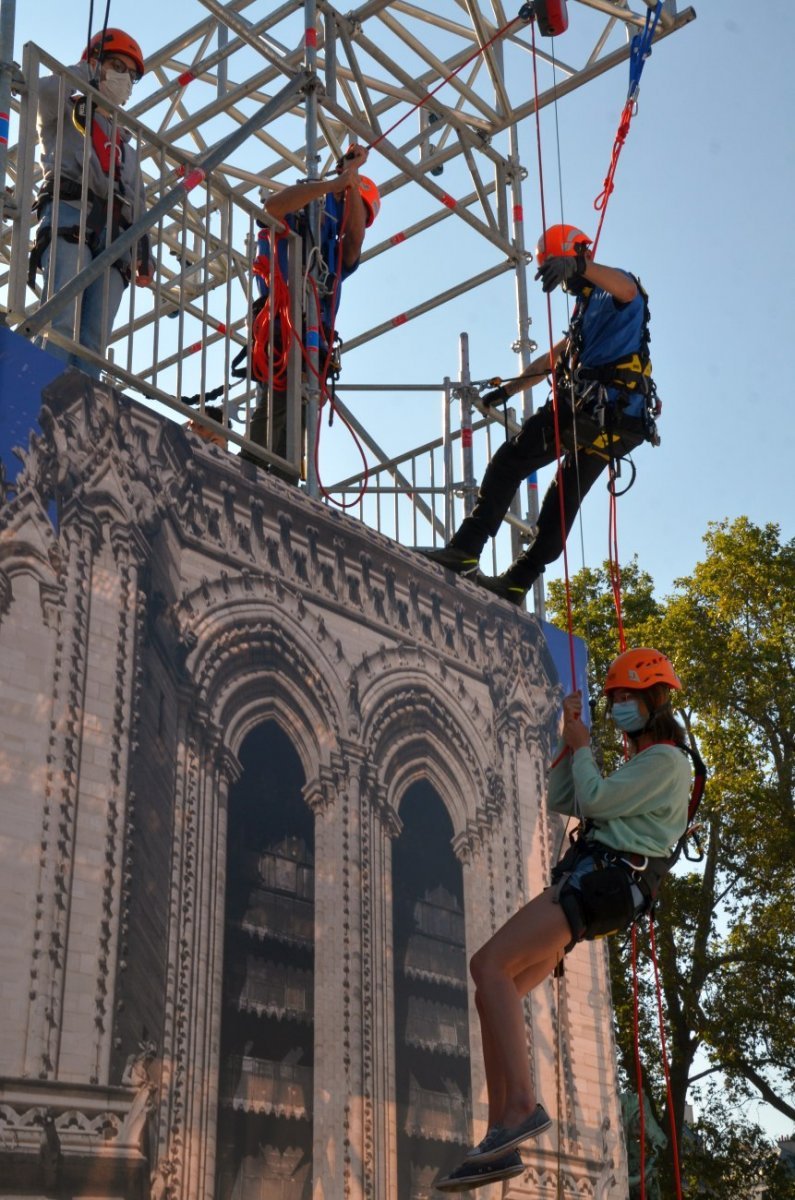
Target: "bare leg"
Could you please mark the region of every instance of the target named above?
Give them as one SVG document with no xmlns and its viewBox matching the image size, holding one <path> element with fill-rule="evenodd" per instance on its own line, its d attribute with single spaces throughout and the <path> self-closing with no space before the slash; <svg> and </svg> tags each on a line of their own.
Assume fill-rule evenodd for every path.
<svg viewBox="0 0 795 1200">
<path fill-rule="evenodd" d="M 475 999 L 481 1023 L 489 1102 L 489 1123 L 511 1127 L 519 1123 L 535 1108 L 536 1100 L 530 1081 L 522 997 L 552 972 L 571 936 L 571 930 L 563 912 L 549 889 L 523 907 L 473 957 L 470 968 L 476 987 Z"/>
<path fill-rule="evenodd" d="M 505 1095 L 504 1078 L 499 1066 L 498 1050 L 486 1015 L 482 1008 L 480 992 L 476 990 L 475 1001 L 480 1021 L 482 1043 L 488 1098 L 488 1129 L 500 1124 L 505 1105 Z"/>
<path fill-rule="evenodd" d="M 488 1113 L 488 1128 L 504 1123 L 501 1117 L 505 1109 L 505 1095 L 504 1080 L 498 1065 L 497 1050 L 486 1015 L 482 1008 L 480 991 L 476 991 L 475 1002 L 479 1013 L 489 1106 Z M 514 981 L 518 995 L 521 999 L 551 974 L 563 957 L 562 952 L 520 973 Z"/>
</svg>

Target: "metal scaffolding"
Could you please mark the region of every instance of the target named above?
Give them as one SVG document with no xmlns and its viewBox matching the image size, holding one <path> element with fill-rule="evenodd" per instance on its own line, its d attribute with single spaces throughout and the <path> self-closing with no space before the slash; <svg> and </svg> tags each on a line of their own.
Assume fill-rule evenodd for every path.
<svg viewBox="0 0 795 1200">
<path fill-rule="evenodd" d="M 396 248 L 432 229 L 453 229 L 463 248 L 451 280 L 438 281 L 432 274 L 415 276 L 416 297 L 403 311 L 356 330 L 343 317 L 345 355 L 499 277 L 510 276 L 515 297 L 517 373 L 529 363 L 535 344 L 530 337 L 523 214 L 523 182 L 528 173 L 520 161 L 518 128 L 537 111 L 529 81 L 535 53 L 541 110 L 629 58 L 631 37 L 644 27 L 652 0 L 569 0 L 569 22 L 582 36 L 547 40 L 503 0 L 439 0 L 425 7 L 405 0 L 370 0 L 345 13 L 324 0 L 289 0 L 277 5 L 256 0 L 195 0 L 203 18 L 164 46 L 147 50 L 147 93 L 123 112 L 142 159 L 158 271 L 154 290 L 141 297 L 131 287 L 104 365 L 110 379 L 185 418 L 196 414 L 180 397 L 191 388 L 199 394 L 200 423 L 207 393 L 221 381 L 224 416 L 232 421 L 228 440 L 265 459 L 273 457 L 247 442 L 248 421 L 257 390 L 251 378 L 230 385 L 230 360 L 246 344 L 252 297 L 250 265 L 262 211 L 261 192 L 329 171 L 351 140 L 370 146 L 377 141 L 369 165 L 391 210 L 410 213 L 409 223 L 381 238 L 376 224 L 361 256 L 369 272 L 397 273 Z M 337 394 L 337 409 L 355 431 L 373 464 L 364 496 L 362 475 L 348 476 L 323 490 L 343 502 L 360 493 L 354 513 L 403 541 L 420 544 L 445 538 L 474 494 L 472 441 L 488 437 L 497 419 L 479 419 L 464 337 L 457 376 L 432 383 L 443 399 L 439 438 L 394 457 Z M 14 0 L 1 0 L 0 104 L 11 90 L 19 137 L 4 152 L 7 186 L 0 257 L 0 281 L 8 324 L 31 336 L 45 328 L 49 310 L 25 287 L 36 167 L 33 116 L 38 78 L 60 67 L 43 49 L 28 44 L 20 74 L 13 64 Z M 304 381 L 308 412 L 307 491 L 319 493 L 313 465 L 314 416 L 323 397 Z M 657 41 L 680 29 L 696 15 L 665 0 L 656 33 Z M 515 537 L 527 537 L 536 516 L 535 492 L 530 489 L 511 517 Z M 403 387 L 395 364 L 386 379 L 339 389 L 347 394 Z M 575 44 L 581 52 L 576 62 L 567 58 Z"/>
</svg>

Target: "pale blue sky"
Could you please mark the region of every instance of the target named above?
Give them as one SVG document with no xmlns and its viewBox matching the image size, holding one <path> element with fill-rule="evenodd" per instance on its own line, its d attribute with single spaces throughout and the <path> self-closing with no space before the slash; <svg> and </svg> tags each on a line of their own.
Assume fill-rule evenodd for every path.
<svg viewBox="0 0 795 1200">
<path fill-rule="evenodd" d="M 790 0 L 700 0 L 697 20 L 656 47 L 644 70 L 638 111 L 623 153 L 599 249 L 599 260 L 638 272 L 651 296 L 653 370 L 664 405 L 660 449 L 640 448 L 637 484 L 619 503 L 619 544 L 624 560 L 636 553 L 662 595 L 677 576 L 689 573 L 703 552 L 701 540 L 709 521 L 745 514 L 757 523 L 779 522 L 785 539 L 795 536 L 795 441 L 790 368 L 793 318 L 795 154 L 793 148 L 795 7 Z M 512 278 L 507 276 L 347 356 L 343 381 L 429 381 L 457 375 L 459 331 L 468 330 L 474 377 L 517 372 L 510 346 L 516 336 Z M 565 218 L 591 232 L 597 227 L 592 204 L 602 185 L 627 85 L 627 68 L 623 66 L 559 103 L 559 115 Z M 427 273 L 432 254 L 444 241 L 431 232 L 384 259 L 363 267 L 347 284 L 339 326 L 348 337 L 437 290 Z M 15 58 L 29 38 L 72 63 L 84 45 L 89 3 L 64 5 L 63 0 L 17 0 Z M 424 398 L 398 401 L 388 393 L 376 402 L 349 402 L 386 448 L 395 453 L 439 433 L 438 403 Z M 197 0 L 113 0 L 109 23 L 127 28 L 148 52 L 207 15 Z M 606 492 L 599 483 L 584 504 L 582 532 L 575 526 L 569 546 L 571 571 L 582 565 L 581 538 L 587 564 L 597 564 L 607 556 L 608 509 Z M 530 173 L 525 185 L 526 242 L 533 246 L 540 226 L 533 125 L 520 130 L 521 156 Z M 548 213 L 558 217 L 554 130 L 549 112 L 543 130 Z M 546 316 L 538 285 L 529 285 L 535 338 L 545 344 Z M 379 239 L 409 222 L 386 198 L 377 229 Z M 330 479 L 342 473 L 347 451 L 331 440 L 323 473 Z M 577 39 L 580 5 L 569 4 L 572 27 L 558 42 L 560 56 L 567 58 L 566 38 Z M 393 172 L 374 152 L 367 170 L 378 181 Z M 768 1113 L 764 1123 L 775 1134 L 789 1132 L 787 1123 Z M 561 296 L 555 296 L 555 331 L 567 323 Z M 104 0 L 95 0 L 95 25 L 104 11 Z M 265 4 L 252 6 L 250 16 L 266 11 Z M 533 93 L 527 68 L 527 96 Z"/>
</svg>

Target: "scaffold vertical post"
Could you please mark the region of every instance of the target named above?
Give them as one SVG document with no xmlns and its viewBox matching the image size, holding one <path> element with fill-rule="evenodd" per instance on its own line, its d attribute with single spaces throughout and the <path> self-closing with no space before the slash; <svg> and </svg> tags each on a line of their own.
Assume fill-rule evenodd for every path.
<svg viewBox="0 0 795 1200">
<path fill-rule="evenodd" d="M 443 461 L 444 503 L 444 539 L 446 544 L 452 536 L 455 526 L 453 464 L 451 432 L 451 414 L 452 390 L 450 376 L 445 376 L 443 383 L 444 389 L 442 396 Z"/>
<path fill-rule="evenodd" d="M 325 71 L 324 75 L 326 96 L 333 102 L 337 103 L 337 33 L 336 24 L 331 16 L 327 16 L 325 24 L 324 56 L 325 60 Z"/>
<path fill-rule="evenodd" d="M 288 344 L 285 409 L 286 435 L 285 456 L 291 464 L 295 464 L 296 474 L 300 477 L 303 448 L 302 423 L 302 377 L 304 368 L 300 341 L 293 336 Z M 288 239 L 288 293 L 292 328 L 299 331 L 302 326 L 303 249 L 300 236 L 293 234 Z"/>
<path fill-rule="evenodd" d="M 25 313 L 31 224 L 33 220 L 32 204 L 26 200 L 33 197 L 36 166 L 35 159 L 37 141 L 36 122 L 40 65 L 37 48 L 29 42 L 23 49 L 23 72 L 26 86 L 20 100 L 18 141 L 16 154 L 15 207 L 13 215 L 12 248 L 9 270 L 6 321 L 19 321 Z M 0 176 L 3 182 L 2 192 L 5 186 L 4 176 Z"/>
<path fill-rule="evenodd" d="M 3 219 L 11 101 L 11 84 L 14 67 L 15 0 L 0 0 L 0 223 Z"/>
<path fill-rule="evenodd" d="M 308 495 L 315 497 L 320 493 L 316 465 L 316 447 L 318 430 L 320 369 L 321 351 L 321 314 L 319 310 L 317 286 L 319 274 L 318 256 L 313 254 L 310 275 L 316 286 L 308 288 L 307 298 L 306 333 L 305 340 L 309 369 L 305 374 L 306 402 L 306 483 Z M 317 103 L 316 79 L 317 55 L 316 0 L 305 0 L 305 32 L 304 65 L 312 77 L 306 95 L 306 143 L 307 179 L 316 179 L 318 174 Z M 320 204 L 314 200 L 310 206 L 309 219 L 313 246 L 320 246 Z"/>
<path fill-rule="evenodd" d="M 469 363 L 469 349 L 468 334 L 463 331 L 460 335 L 460 416 L 462 473 L 465 515 L 469 515 L 474 505 L 476 486 L 473 461 L 472 430 L 472 393 Z"/>
<path fill-rule="evenodd" d="M 512 238 L 515 251 L 515 282 L 518 336 L 513 348 L 519 353 L 522 372 L 529 366 L 537 345 L 529 336 L 530 323 L 527 287 L 527 270 L 528 254 L 525 242 L 523 215 L 522 178 L 516 124 L 511 124 L 509 131 L 509 154 L 511 165 L 510 177 L 512 204 Z M 538 496 L 535 480 L 531 478 L 526 483 L 527 509 L 527 520 L 535 526 L 538 516 Z M 537 616 L 544 618 L 544 595 L 542 579 L 540 577 L 533 586 L 534 610 Z M 523 393 L 523 420 L 529 419 L 534 410 L 531 388 Z M 512 542 L 512 558 L 516 558 L 522 548 L 518 532 L 514 527 L 511 534 Z M 512 510 L 521 516 L 521 503 L 518 492 Z"/>
</svg>

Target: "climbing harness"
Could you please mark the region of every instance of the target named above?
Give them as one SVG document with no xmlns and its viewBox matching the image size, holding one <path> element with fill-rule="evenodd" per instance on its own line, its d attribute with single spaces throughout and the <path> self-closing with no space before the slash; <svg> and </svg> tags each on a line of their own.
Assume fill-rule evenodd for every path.
<svg viewBox="0 0 795 1200">
<path fill-rule="evenodd" d="M 564 949 L 567 953 L 583 940 L 593 940 L 610 935 L 626 928 L 654 904 L 662 880 L 667 871 L 668 858 L 653 858 L 628 852 L 617 851 L 588 836 L 595 826 L 587 822 L 577 827 L 570 835 L 570 847 L 552 872 L 552 883 L 557 887 L 556 898 L 566 916 L 572 931 L 572 939 Z M 570 881 L 571 874 L 585 861 L 593 858 L 594 868 L 582 876 L 576 888 Z M 638 895 L 633 895 L 633 885 L 637 890 Z"/>
<path fill-rule="evenodd" d="M 688 808 L 686 829 L 669 856 L 651 856 L 614 849 L 601 843 L 594 834 L 599 828 L 592 820 L 581 822 L 569 835 L 570 847 L 552 872 L 552 884 L 556 886 L 556 899 L 565 913 L 572 930 L 572 938 L 565 950 L 566 954 L 582 940 L 594 940 L 620 931 L 635 923 L 646 913 L 654 910 L 662 882 L 678 860 L 691 840 L 698 842 L 698 828 L 695 824 L 695 817 L 703 796 L 707 774 L 704 763 L 695 747 L 681 745 L 680 749 L 690 757 L 694 767 L 694 776 Z M 570 882 L 572 874 L 588 859 L 594 859 L 594 869 L 580 877 L 578 888 Z"/>
<path fill-rule="evenodd" d="M 41 220 L 48 205 L 53 202 L 54 192 L 51 185 L 45 185 L 36 198 L 34 210 L 39 220 L 28 262 L 28 286 L 35 290 L 35 274 L 41 269 L 42 259 L 52 240 L 53 230 L 51 225 L 42 225 Z M 107 225 L 107 200 L 97 195 L 89 188 L 86 195 L 89 206 L 85 218 L 84 241 L 94 257 L 104 248 Z M 83 194 L 81 185 L 64 177 L 60 182 L 59 199 L 70 204 L 81 200 Z M 114 196 L 111 223 L 111 241 L 131 225 L 121 214 L 122 202 L 119 196 Z M 68 242 L 77 244 L 80 240 L 80 223 L 72 223 L 67 225 L 59 225 L 56 235 Z M 145 233 L 138 242 L 138 256 L 141 261 L 149 261 L 149 239 Z M 113 265 L 128 283 L 131 276 L 131 261 L 119 259 Z"/>
<path fill-rule="evenodd" d="M 656 422 L 663 409 L 653 380 L 650 352 L 650 312 L 647 293 L 638 279 L 632 276 L 644 303 L 639 349 L 617 360 L 592 367 L 583 366 L 580 361 L 583 345 L 583 322 L 594 289 L 586 288 L 577 301 L 570 325 L 566 347 L 558 362 L 558 383 L 576 414 L 576 425 L 564 432 L 564 445 L 571 451 L 582 448 L 613 460 L 622 458 L 622 432 L 630 435 L 630 449 L 642 439 L 657 447 L 660 443 Z M 623 410 L 639 393 L 644 397 L 643 414 L 639 417 L 625 415 Z M 614 399 L 608 396 L 608 387 L 616 391 Z"/>
<path fill-rule="evenodd" d="M 291 314 L 291 300 L 286 277 L 289 232 L 285 230 L 274 233 L 273 256 L 271 252 L 271 229 L 259 223 L 256 254 L 252 267 L 259 293 L 252 306 L 251 347 L 251 375 L 257 382 L 267 385 L 271 380 L 275 391 L 285 391 L 287 383 L 287 365 L 293 337 L 304 343 L 300 333 L 294 327 Z M 302 267 L 305 277 L 309 279 L 309 268 L 313 256 L 320 264 L 319 279 L 312 282 L 317 289 L 319 328 L 313 331 L 307 330 L 307 341 L 314 332 L 322 362 L 330 358 L 336 335 L 333 327 L 341 268 L 337 236 L 329 236 L 324 242 L 325 260 L 314 242 L 306 213 L 303 209 L 285 219 L 285 225 L 300 238 L 303 260 Z M 245 376 L 246 368 L 240 364 L 247 354 L 245 349 L 237 355 L 232 364 L 232 374 L 237 377 Z M 327 219 L 325 209 L 320 220 Z M 324 382 L 327 374 L 321 371 Z"/>
</svg>

